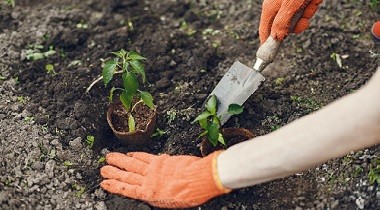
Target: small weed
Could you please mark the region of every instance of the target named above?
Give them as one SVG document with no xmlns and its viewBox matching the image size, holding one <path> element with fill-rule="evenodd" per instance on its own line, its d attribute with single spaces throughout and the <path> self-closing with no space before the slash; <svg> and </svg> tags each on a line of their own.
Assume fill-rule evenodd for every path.
<svg viewBox="0 0 380 210">
<path fill-rule="evenodd" d="M 310 98 L 305 98 L 307 99 L 302 98 L 299 96 L 290 96 L 290 97 L 293 102 L 298 103 L 296 104 L 302 108 L 306 109 L 310 111 L 315 111 L 321 108 L 322 106 L 322 104 L 314 99 Z"/>
<path fill-rule="evenodd" d="M 186 21 L 182 21 L 180 25 L 180 29 L 181 31 L 186 33 L 187 36 L 193 36 L 197 31 L 190 27 L 188 25 Z"/>
<path fill-rule="evenodd" d="M 376 184 L 374 183 L 380 184 L 380 159 L 375 159 L 374 163 L 372 164 L 371 165 L 370 170 L 368 174 L 368 179 L 369 177 L 370 184 Z"/>
<path fill-rule="evenodd" d="M 71 61 L 68 65 L 68 67 L 75 66 L 77 66 L 82 65 L 82 61 L 80 60 L 75 60 Z"/>
<path fill-rule="evenodd" d="M 370 0 L 370 6 L 372 9 L 376 9 L 377 8 L 379 4 L 379 0 Z"/>
<path fill-rule="evenodd" d="M 76 184 L 72 184 L 72 186 L 76 191 L 76 193 L 75 193 L 77 197 L 81 197 L 84 193 L 85 192 L 85 188 L 81 186 Z"/>
<path fill-rule="evenodd" d="M 87 29 L 88 27 L 88 25 L 86 23 L 82 22 L 76 24 L 76 28 L 81 29 Z"/>
<path fill-rule="evenodd" d="M 134 26 L 132 21 L 130 19 L 126 20 L 124 19 L 120 21 L 119 24 L 123 26 L 126 25 L 130 31 L 133 31 L 134 30 Z"/>
<path fill-rule="evenodd" d="M 35 44 L 37 45 L 29 45 L 27 50 L 26 51 L 26 59 L 29 60 L 35 61 L 43 59 L 51 56 L 55 54 L 56 54 L 56 50 L 55 52 L 53 45 L 52 47 L 51 45 L 47 51 L 44 50 L 44 46 Z"/>
<path fill-rule="evenodd" d="M 100 164 L 105 162 L 106 158 L 103 156 L 101 156 L 98 160 L 99 165 Z"/>
<path fill-rule="evenodd" d="M 34 121 L 34 117 L 30 116 L 28 116 L 24 118 L 24 122 L 27 123 L 33 122 Z"/>
<path fill-rule="evenodd" d="M 86 142 L 89 147 L 92 148 L 94 144 L 95 140 L 95 137 L 91 135 L 88 135 L 86 138 Z"/>
<path fill-rule="evenodd" d="M 169 125 L 170 124 L 176 119 L 176 116 L 177 114 L 175 109 L 171 108 L 170 110 L 166 112 L 167 117 Z"/>
<path fill-rule="evenodd" d="M 6 3 L 12 7 L 15 7 L 15 0 L 6 0 Z"/>
<path fill-rule="evenodd" d="M 279 77 L 275 79 L 274 82 L 276 86 L 280 86 L 283 85 L 283 84 L 285 80 L 285 78 L 281 77 Z"/>
<path fill-rule="evenodd" d="M 154 134 L 153 133 L 151 137 L 160 137 L 166 134 L 166 131 L 160 130 L 162 129 L 157 128 Z"/>
<path fill-rule="evenodd" d="M 69 161 L 65 160 L 67 161 L 64 161 L 63 165 L 66 167 L 74 166 L 73 165 L 73 163 Z"/>
<path fill-rule="evenodd" d="M 6 80 L 6 77 L 5 77 L 1 75 L 0 76 L 0 80 Z"/>
<path fill-rule="evenodd" d="M 25 97 L 21 96 L 18 96 L 17 99 L 18 102 L 22 104 L 25 104 L 26 102 L 26 101 Z"/>
<path fill-rule="evenodd" d="M 330 55 L 330 59 L 331 58 L 336 62 L 340 69 L 341 67 L 342 69 L 342 59 L 340 54 L 334 52 Z"/>
<path fill-rule="evenodd" d="M 202 35 L 206 36 L 209 35 L 213 36 L 221 33 L 221 32 L 220 30 L 216 30 L 209 28 L 206 29 L 202 31 Z"/>
<path fill-rule="evenodd" d="M 56 73 L 54 69 L 54 65 L 51 64 L 47 64 L 45 67 L 45 69 L 48 74 L 52 74 L 55 75 Z"/>
</svg>

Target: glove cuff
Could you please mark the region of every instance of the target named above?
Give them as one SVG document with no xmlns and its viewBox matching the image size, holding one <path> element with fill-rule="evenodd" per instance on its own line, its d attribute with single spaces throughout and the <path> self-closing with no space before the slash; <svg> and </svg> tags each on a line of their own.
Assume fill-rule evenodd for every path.
<svg viewBox="0 0 380 210">
<path fill-rule="evenodd" d="M 220 150 L 215 152 L 211 155 L 213 155 L 212 160 L 212 170 L 213 178 L 217 188 L 223 193 L 228 193 L 232 191 L 233 190 L 225 187 L 224 187 L 221 181 L 220 177 L 218 173 L 217 166 L 217 160 L 218 156 L 225 150 Z"/>
</svg>

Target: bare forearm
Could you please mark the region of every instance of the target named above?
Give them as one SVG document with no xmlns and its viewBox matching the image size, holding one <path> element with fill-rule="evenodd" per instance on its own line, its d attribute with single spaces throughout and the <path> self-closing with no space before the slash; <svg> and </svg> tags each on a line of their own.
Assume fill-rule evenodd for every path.
<svg viewBox="0 0 380 210">
<path fill-rule="evenodd" d="M 373 145 L 380 142 L 380 108 L 378 88 L 370 87 L 365 87 L 356 93 L 345 97 L 327 106 L 315 113 L 304 117 L 270 134 L 233 146 L 220 155 L 218 159 L 218 171 L 222 182 L 225 186 L 233 189 L 253 185 L 278 178 L 284 177 L 313 167 L 330 159 L 344 155 L 350 151 L 359 149 Z M 376 83 L 380 83 L 378 74 Z"/>
</svg>

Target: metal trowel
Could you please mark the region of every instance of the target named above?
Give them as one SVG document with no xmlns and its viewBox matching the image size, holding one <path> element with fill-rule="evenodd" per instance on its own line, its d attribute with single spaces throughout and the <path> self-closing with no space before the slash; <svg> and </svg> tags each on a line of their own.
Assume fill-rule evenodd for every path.
<svg viewBox="0 0 380 210">
<path fill-rule="evenodd" d="M 263 75 L 259 72 L 263 71 L 268 64 L 272 63 L 277 54 L 282 42 L 277 41 L 270 36 L 259 48 L 256 54 L 256 60 L 254 64 L 253 69 L 245 65 L 238 61 L 235 61 L 233 65 L 229 69 L 216 86 L 210 95 L 215 95 L 218 100 L 218 109 L 217 114 L 220 118 L 220 122 L 222 125 L 232 116 L 227 112 L 229 104 L 237 104 L 242 105 L 258 88 L 265 79 Z"/>
<path fill-rule="evenodd" d="M 277 41 L 270 35 L 267 40 L 260 46 L 256 53 L 256 60 L 252 69 L 237 61 L 232 65 L 216 86 L 210 95 L 215 95 L 218 100 L 218 109 L 217 114 L 219 118 L 222 126 L 231 116 L 227 111 L 230 104 L 237 104 L 242 105 L 258 88 L 265 79 L 260 72 L 262 72 L 268 64 L 272 63 L 276 56 L 283 41 Z M 304 7 L 293 17 L 291 24 L 290 31 L 293 31 L 298 21 L 304 13 Z"/>
</svg>

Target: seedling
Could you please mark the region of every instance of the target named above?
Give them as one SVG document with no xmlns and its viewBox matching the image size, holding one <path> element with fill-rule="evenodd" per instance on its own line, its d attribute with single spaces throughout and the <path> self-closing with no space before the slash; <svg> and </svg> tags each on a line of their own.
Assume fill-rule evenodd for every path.
<svg viewBox="0 0 380 210">
<path fill-rule="evenodd" d="M 55 54 L 56 52 L 53 46 L 50 46 L 48 50 L 46 51 L 44 51 L 44 46 L 40 45 L 29 45 L 27 50 L 26 51 L 26 56 L 27 60 L 30 60 L 35 61 L 43 59 Z"/>
<path fill-rule="evenodd" d="M 67 161 L 64 161 L 63 165 L 64 163 L 64 166 L 69 167 L 73 165 L 73 163 L 69 161 L 65 160 Z"/>
<path fill-rule="evenodd" d="M 177 114 L 175 109 L 171 108 L 170 110 L 166 112 L 167 117 L 169 125 L 170 124 L 176 119 L 176 116 Z"/>
<path fill-rule="evenodd" d="M 342 59 L 340 54 L 334 52 L 334 54 L 333 52 L 330 56 L 335 62 L 336 60 L 337 65 L 341 68 L 342 68 Z"/>
<path fill-rule="evenodd" d="M 166 134 L 166 131 L 160 130 L 162 129 L 157 128 L 156 131 L 152 136 L 153 137 L 160 137 Z"/>
<path fill-rule="evenodd" d="M 213 94 L 208 100 L 205 106 L 206 110 L 196 117 L 196 119 L 192 122 L 199 122 L 200 127 L 205 130 L 198 136 L 201 137 L 206 136 L 207 138 L 213 146 L 217 146 L 218 142 L 222 144 L 223 145 L 225 145 L 225 141 L 222 132 L 221 134 L 221 129 L 220 116 L 217 116 L 217 97 Z M 237 104 L 230 104 L 228 108 L 228 114 L 235 115 L 239 114 L 243 112 L 243 107 Z"/>
<path fill-rule="evenodd" d="M 14 7 L 15 7 L 15 0 L 6 0 L 6 3 L 11 6 Z"/>
<path fill-rule="evenodd" d="M 105 162 L 106 158 L 103 156 L 101 156 L 98 160 L 99 165 L 100 164 Z"/>
<path fill-rule="evenodd" d="M 88 25 L 86 23 L 82 22 L 76 24 L 76 28 L 81 29 L 87 29 L 88 27 Z"/>
<path fill-rule="evenodd" d="M 81 186 L 76 184 L 72 184 L 72 186 L 76 191 L 76 193 L 75 193 L 77 197 L 81 197 L 84 193 L 85 192 L 85 188 Z"/>
<path fill-rule="evenodd" d="M 45 67 L 46 70 L 48 74 L 56 74 L 56 72 L 54 70 L 54 65 L 50 64 L 47 64 Z"/>
<path fill-rule="evenodd" d="M 94 144 L 95 138 L 94 136 L 88 135 L 86 138 L 86 142 L 89 147 L 92 148 Z"/>
<path fill-rule="evenodd" d="M 122 73 L 123 88 L 111 88 L 109 98 L 112 102 L 115 89 L 116 90 L 121 91 L 119 98 L 128 114 L 128 126 L 130 132 L 134 132 L 136 126 L 134 117 L 132 116 L 132 112 L 134 111 L 137 104 L 143 103 L 151 109 L 154 109 L 153 97 L 149 92 L 143 91 L 139 89 L 140 84 L 138 78 L 141 78 L 142 83 L 146 83 L 145 69 L 142 63 L 146 58 L 142 57 L 139 53 L 132 51 L 127 52 L 123 49 L 117 52 L 111 52 L 116 56 L 113 60 L 108 61 L 104 64 L 103 73 L 103 81 L 106 86 L 112 79 L 115 73 L 120 69 Z"/>
<path fill-rule="evenodd" d="M 380 184 L 380 159 L 377 159 L 373 162 L 375 162 L 376 166 L 372 166 L 372 164 L 369 172 L 368 175 L 370 183 L 370 184 L 374 184 L 375 183 Z"/>
</svg>

